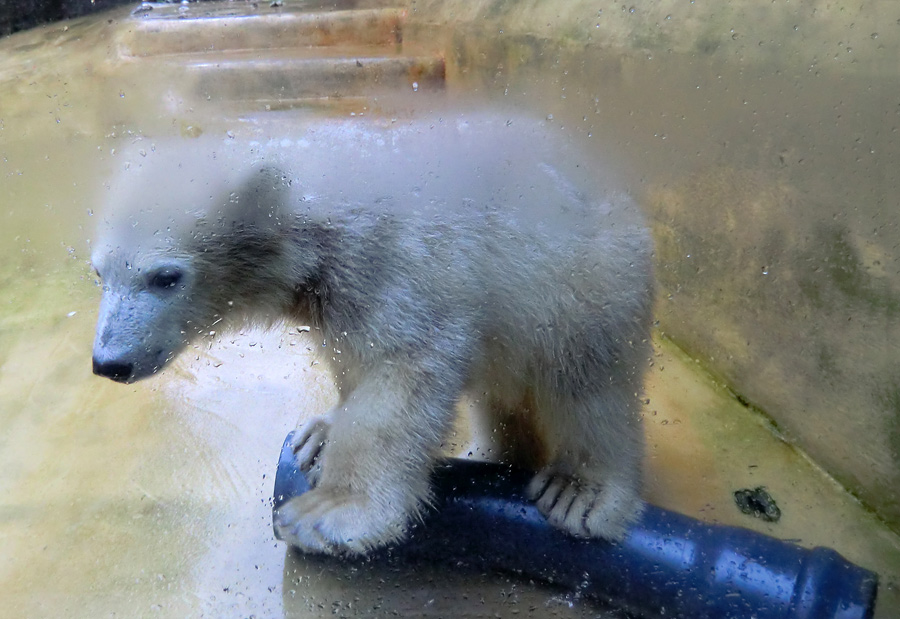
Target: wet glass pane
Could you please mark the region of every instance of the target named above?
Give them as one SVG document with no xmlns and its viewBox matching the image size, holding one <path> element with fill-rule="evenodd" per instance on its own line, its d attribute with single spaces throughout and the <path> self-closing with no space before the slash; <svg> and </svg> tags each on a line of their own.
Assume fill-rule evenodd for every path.
<svg viewBox="0 0 900 619">
<path fill-rule="evenodd" d="M 467 1 L 283 0 L 76 6 L 0 6 L 0 67 L 0 549 L 5 606 L 13 616 L 625 616 L 626 611 L 662 614 L 666 591 L 645 574 L 618 588 L 606 561 L 578 560 L 583 548 L 617 548 L 656 572 L 686 564 L 665 615 L 700 616 L 686 600 L 722 601 L 718 583 L 740 579 L 748 614 L 757 593 L 776 606 L 802 603 L 798 578 L 774 550 L 752 554 L 746 541 L 705 537 L 708 527 L 665 515 L 673 511 L 705 523 L 740 527 L 805 548 L 827 547 L 880 577 L 876 617 L 890 618 L 900 605 L 900 420 L 896 342 L 900 321 L 896 180 L 900 8 L 891 3 L 628 3 Z M 516 463 L 518 472 L 556 464 L 537 486 L 538 508 L 522 497 L 531 477 L 484 467 L 468 474 L 480 480 L 507 479 L 515 497 L 488 485 L 487 499 L 443 532 L 444 549 L 416 561 L 379 547 L 439 535 L 423 498 L 450 514 L 442 496 L 461 496 L 460 485 L 418 485 L 436 456 Z M 317 485 L 363 489 L 374 503 L 346 509 L 354 497 L 336 492 L 283 517 L 282 538 L 338 553 L 367 551 L 351 560 L 290 551 L 273 529 L 273 483 L 284 436 L 332 409 L 337 416 L 296 445 Z M 631 541 L 575 543 L 564 534 L 544 553 L 517 518 L 556 506 L 562 526 Z M 331 505 L 343 516 L 303 528 L 299 516 Z M 327 463 L 330 431 L 347 438 L 341 466 Z M 649 508 L 638 518 L 637 477 Z M 677 543 L 660 523 L 688 530 Z M 645 295 L 651 276 L 656 290 L 651 311 Z M 487 541 L 510 543 L 509 557 Z"/>
</svg>

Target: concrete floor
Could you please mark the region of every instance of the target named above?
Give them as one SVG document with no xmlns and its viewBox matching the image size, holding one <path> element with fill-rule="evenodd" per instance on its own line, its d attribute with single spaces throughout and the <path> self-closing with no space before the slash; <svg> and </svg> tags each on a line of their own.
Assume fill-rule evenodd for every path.
<svg viewBox="0 0 900 619">
<path fill-rule="evenodd" d="M 506 575 L 475 574 L 440 565 L 379 571 L 296 555 L 274 540 L 271 527 L 272 478 L 281 441 L 300 418 L 323 411 L 335 395 L 328 379 L 313 362 L 306 338 L 286 331 L 239 333 L 189 353 L 157 379 L 123 387 L 90 375 L 90 351 L 99 293 L 86 261 L 91 228 L 92 198 L 108 169 L 107 153 L 137 135 L 222 130 L 227 126 L 172 96 L 166 112 L 146 111 L 143 95 L 161 91 L 157 74 L 108 65 L 108 33 L 97 20 L 42 29 L 0 41 L 0 256 L 0 533 L 0 617 L 182 617 L 453 616 L 616 617 L 578 596 Z M 761 417 L 748 410 L 673 346 L 661 338 L 647 385 L 647 500 L 711 522 L 741 525 L 808 546 L 827 545 L 882 576 L 878 618 L 899 616 L 900 540 L 804 456 L 777 438 Z M 782 521 L 770 525 L 739 512 L 731 496 L 734 489 L 765 485 L 781 506 Z M 259 112 L 241 115 L 233 127 L 238 132 L 272 125 L 272 117 Z M 462 423 L 453 448 L 466 454 L 477 441 Z"/>
<path fill-rule="evenodd" d="M 453 616 L 615 617 L 576 595 L 505 575 L 473 573 L 438 564 L 376 571 L 290 552 L 272 536 L 270 500 L 275 461 L 281 440 L 298 418 L 324 410 L 335 397 L 329 379 L 315 366 L 305 338 L 284 332 L 246 332 L 191 355 L 153 381 L 123 387 L 91 376 L 89 366 L 94 299 L 61 307 L 55 324 L 34 328 L 25 315 L 15 337 L 5 337 L 0 382 L 4 436 L 0 452 L 2 497 L 0 581 L 4 591 L 3 617 L 162 616 L 166 617 L 283 616 Z M 647 389 L 648 501 L 709 521 L 744 526 L 807 546 L 826 545 L 883 576 L 878 617 L 895 617 L 900 541 L 801 454 L 777 439 L 761 419 L 745 409 L 671 345 L 660 340 Z M 782 520 L 773 525 L 740 513 L 732 500 L 733 489 L 765 485 L 781 506 Z M 463 424 L 451 447 L 459 454 L 478 450 Z"/>
</svg>

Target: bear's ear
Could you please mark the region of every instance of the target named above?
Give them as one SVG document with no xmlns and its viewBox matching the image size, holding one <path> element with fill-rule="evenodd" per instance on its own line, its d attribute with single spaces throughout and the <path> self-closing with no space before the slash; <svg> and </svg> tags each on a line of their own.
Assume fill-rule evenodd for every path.
<svg viewBox="0 0 900 619">
<path fill-rule="evenodd" d="M 291 182 L 288 176 L 277 167 L 266 165 L 254 167 L 236 192 L 232 194 L 230 219 L 245 224 L 250 224 L 262 227 L 276 225 L 285 211 L 288 203 Z"/>
</svg>

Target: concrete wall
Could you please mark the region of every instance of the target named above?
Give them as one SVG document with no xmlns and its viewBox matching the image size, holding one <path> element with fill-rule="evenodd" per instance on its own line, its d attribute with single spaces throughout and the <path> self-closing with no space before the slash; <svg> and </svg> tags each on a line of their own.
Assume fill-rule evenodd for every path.
<svg viewBox="0 0 900 619">
<path fill-rule="evenodd" d="M 406 42 L 440 43 L 447 51 L 451 84 L 542 113 L 577 138 L 609 148 L 635 192 L 644 198 L 656 236 L 660 293 L 658 312 L 661 330 L 726 382 L 741 400 L 766 412 L 782 432 L 900 531 L 900 176 L 897 171 L 900 160 L 900 5 L 892 2 L 683 2 L 600 3 L 583 1 L 413 0 L 409 16 L 418 29 Z"/>
</svg>

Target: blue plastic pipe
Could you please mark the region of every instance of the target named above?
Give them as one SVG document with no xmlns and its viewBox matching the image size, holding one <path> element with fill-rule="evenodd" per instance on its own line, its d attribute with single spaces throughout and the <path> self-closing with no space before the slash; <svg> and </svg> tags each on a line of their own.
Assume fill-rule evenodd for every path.
<svg viewBox="0 0 900 619">
<path fill-rule="evenodd" d="M 649 505 L 638 522 L 631 527 L 623 543 L 575 539 L 550 526 L 523 493 L 531 474 L 498 464 L 448 458 L 439 465 L 432 476 L 436 503 L 421 526 L 414 527 L 406 542 L 377 554 L 395 560 L 424 560 L 500 570 L 559 585 L 647 618 L 724 619 L 864 619 L 873 617 L 878 581 L 877 574 L 852 564 L 831 549 L 820 547 L 810 550 L 742 528 L 709 524 Z M 297 468 L 289 435 L 282 450 L 275 480 L 273 511 L 286 501 L 309 490 L 306 478 Z"/>
</svg>

